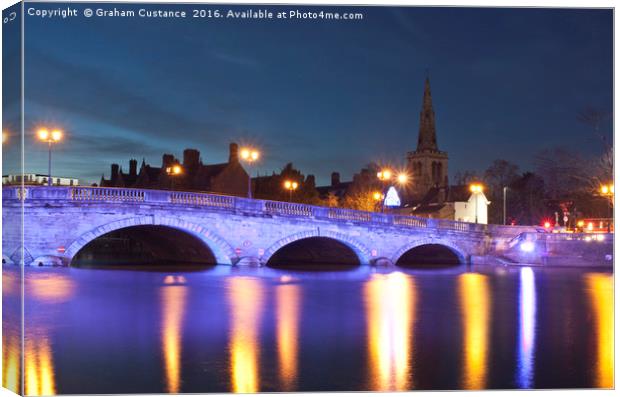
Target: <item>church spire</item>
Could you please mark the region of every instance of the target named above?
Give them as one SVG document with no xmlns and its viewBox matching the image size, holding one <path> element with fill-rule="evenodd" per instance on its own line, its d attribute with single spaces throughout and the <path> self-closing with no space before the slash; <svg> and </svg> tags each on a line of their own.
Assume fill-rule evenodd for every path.
<svg viewBox="0 0 620 397">
<path fill-rule="evenodd" d="M 432 103 L 430 84 L 429 79 L 427 75 L 425 83 L 422 109 L 420 113 L 420 124 L 417 149 L 418 152 L 423 151 L 437 151 L 438 149 L 436 139 L 435 120 L 435 116 Z"/>
</svg>

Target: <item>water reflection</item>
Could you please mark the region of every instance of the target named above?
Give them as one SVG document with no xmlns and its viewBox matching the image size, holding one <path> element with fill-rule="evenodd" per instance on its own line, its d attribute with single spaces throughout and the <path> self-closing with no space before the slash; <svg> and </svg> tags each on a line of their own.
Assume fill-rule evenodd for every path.
<svg viewBox="0 0 620 397">
<path fill-rule="evenodd" d="M 517 385 L 521 388 L 531 388 L 533 383 L 533 371 L 535 340 L 536 314 L 536 301 L 535 278 L 533 270 L 527 267 L 523 267 L 520 272 L 519 318 L 519 334 L 518 357 L 518 362 Z"/>
<path fill-rule="evenodd" d="M 44 334 L 38 334 L 25 340 L 25 394 L 28 395 L 47 396 L 56 394 L 54 371 L 54 367 L 49 340 Z"/>
<path fill-rule="evenodd" d="M 181 279 L 175 280 L 173 276 L 167 276 L 164 280 L 165 286 L 161 288 L 161 303 L 163 308 L 162 325 L 162 348 L 164 360 L 165 378 L 165 390 L 169 393 L 178 393 L 180 390 L 181 380 L 182 330 L 187 300 L 187 287 L 183 284 L 185 280 Z"/>
<path fill-rule="evenodd" d="M 2 386 L 12 391 L 17 394 L 21 394 L 20 391 L 21 387 L 20 380 L 20 339 L 17 332 L 14 336 L 12 331 L 10 335 L 4 328 L 2 339 L 3 344 L 2 349 Z"/>
<path fill-rule="evenodd" d="M 230 347 L 230 367 L 232 387 L 232 392 L 243 393 L 250 393 L 259 391 L 260 380 L 259 375 L 259 330 L 263 307 L 264 292 L 262 283 L 255 279 L 240 277 L 228 278 L 228 295 L 231 314 Z"/>
<path fill-rule="evenodd" d="M 490 290 L 487 276 L 473 273 L 467 273 L 459 276 L 459 290 L 463 323 L 464 365 L 462 383 L 463 389 L 482 389 L 486 387 L 487 373 L 488 345 L 488 339 L 490 320 Z"/>
<path fill-rule="evenodd" d="M 51 395 L 56 394 L 55 368 L 49 331 L 57 325 L 52 318 L 47 316 L 47 311 L 54 307 L 59 307 L 72 299 L 76 292 L 76 282 L 68 276 L 59 274 L 37 273 L 35 277 L 28 278 L 25 283 L 24 290 L 25 298 L 30 300 L 32 304 L 27 306 L 26 317 L 30 323 L 37 325 L 28 325 L 25 330 L 24 353 L 24 391 L 26 395 Z"/>
<path fill-rule="evenodd" d="M 585 279 L 588 289 L 590 297 L 590 301 L 594 315 L 595 321 L 595 332 L 597 337 L 596 341 L 597 345 L 596 350 L 596 372 L 595 387 L 604 388 L 612 388 L 614 372 L 613 369 L 614 352 L 613 345 L 614 330 L 613 317 L 613 279 L 611 275 L 605 274 L 594 273 L 586 275 Z"/>
<path fill-rule="evenodd" d="M 277 286 L 276 293 L 276 307 L 277 313 L 276 318 L 278 355 L 279 363 L 279 375 L 281 382 L 281 391 L 287 391 L 294 390 L 296 385 L 298 368 L 298 344 L 299 334 L 298 327 L 300 315 L 301 289 L 299 285 L 291 284 L 285 284 Z"/>
<path fill-rule="evenodd" d="M 21 302 L 22 278 L 18 267 L 3 267 L 2 272 L 2 371 L 2 386 L 12 391 L 17 394 L 23 394 L 21 382 L 21 352 L 22 347 L 21 332 Z"/>
<path fill-rule="evenodd" d="M 412 377 L 410 371 L 410 347 L 412 343 L 412 331 L 415 320 L 416 298 L 416 287 L 414 279 L 398 272 L 387 275 L 375 274 L 365 285 L 365 297 L 367 316 L 370 381 L 370 389 L 375 390 L 408 390 L 413 388 Z"/>
<path fill-rule="evenodd" d="M 33 298 L 43 303 L 48 303 L 53 304 L 66 302 L 72 298 L 75 292 L 75 283 L 70 277 L 57 274 L 49 274 L 47 275 L 41 275 L 35 278 L 29 278 L 25 284 L 25 295 L 30 298 Z"/>
</svg>

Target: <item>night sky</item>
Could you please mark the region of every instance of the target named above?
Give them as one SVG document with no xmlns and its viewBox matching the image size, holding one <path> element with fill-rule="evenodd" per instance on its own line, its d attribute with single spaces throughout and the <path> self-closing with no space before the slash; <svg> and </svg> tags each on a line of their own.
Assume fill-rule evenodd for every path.
<svg viewBox="0 0 620 397">
<path fill-rule="evenodd" d="M 589 156 L 601 152 L 601 146 L 586 127 L 576 121 L 576 115 L 585 105 L 612 111 L 612 43 L 613 19 L 612 10 L 314 7 L 318 10 L 363 12 L 363 21 L 165 19 L 82 17 L 84 8 L 140 9 L 148 6 L 119 4 L 84 5 L 72 3 L 80 16 L 66 19 L 25 18 L 25 89 L 26 172 L 47 173 L 47 147 L 35 141 L 34 133 L 38 125 L 59 126 L 66 132 L 66 140 L 55 148 L 54 175 L 79 177 L 82 183 L 98 182 L 102 172 L 109 176 L 109 163 L 119 162 L 127 172 L 130 157 L 160 166 L 162 153 L 169 152 L 181 158 L 184 147 L 200 149 L 204 163 L 226 162 L 229 141 L 258 146 L 264 154 L 257 170 L 270 173 L 290 161 L 305 174 L 315 174 L 319 184 L 328 183 L 331 171 L 338 170 L 345 181 L 370 161 L 404 164 L 406 152 L 415 150 L 424 79 L 428 68 L 436 116 L 439 147 L 450 155 L 450 176 L 465 169 L 483 170 L 497 157 L 517 163 L 523 170 L 532 168 L 532 156 L 540 149 L 561 145 Z M 18 101 L 6 103 L 2 126 L 13 134 L 19 129 Z M 15 152 L 5 148 L 5 172 L 15 172 Z M 201 9 L 264 8 L 257 6 L 202 5 Z M 59 8 L 63 4 L 26 4 L 26 8 Z M 199 6 L 161 5 L 157 8 L 190 10 Z M 282 6 L 270 10 L 308 9 L 308 7 Z M 9 64 L 3 81 L 16 80 L 6 74 L 16 72 Z M 5 54 L 12 49 L 5 41 Z M 603 127 L 611 132 L 611 121 Z"/>
</svg>

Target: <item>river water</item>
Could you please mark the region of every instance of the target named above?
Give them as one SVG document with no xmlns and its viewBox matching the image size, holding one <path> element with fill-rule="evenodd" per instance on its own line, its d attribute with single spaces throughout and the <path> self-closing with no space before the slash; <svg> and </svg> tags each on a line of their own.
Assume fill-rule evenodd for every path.
<svg viewBox="0 0 620 397">
<path fill-rule="evenodd" d="M 442 269 L 374 271 L 368 267 L 344 271 L 310 272 L 267 269 L 242 269 L 219 266 L 199 271 L 127 270 L 36 268 L 25 270 L 25 390 L 26 394 L 301 391 L 526 388 L 608 388 L 613 386 L 613 274 L 595 270 L 464 266 Z M 19 304 L 16 271 L 4 269 L 4 385 L 16 384 L 19 374 L 18 328 L 11 318 Z"/>
</svg>

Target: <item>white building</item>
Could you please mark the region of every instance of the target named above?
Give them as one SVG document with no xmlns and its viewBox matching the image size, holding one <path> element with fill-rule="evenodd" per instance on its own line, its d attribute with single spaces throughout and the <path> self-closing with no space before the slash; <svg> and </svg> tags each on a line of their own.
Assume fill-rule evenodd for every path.
<svg viewBox="0 0 620 397">
<path fill-rule="evenodd" d="M 2 180 L 2 184 L 5 185 L 22 184 L 22 175 L 23 177 L 23 183 L 30 185 L 47 185 L 48 181 L 48 175 L 34 174 L 25 174 L 21 175 L 3 175 Z M 76 186 L 79 184 L 79 180 L 77 178 L 73 178 L 56 176 L 52 176 L 52 184 L 56 186 Z"/>
<path fill-rule="evenodd" d="M 412 215 L 441 219 L 447 219 L 451 220 L 476 223 L 476 218 L 478 223 L 484 224 L 488 224 L 488 205 L 490 204 L 483 192 L 472 193 L 467 185 L 459 185 L 455 186 L 451 186 L 447 189 L 441 188 L 431 188 L 422 201 L 411 210 Z"/>
<path fill-rule="evenodd" d="M 447 204 L 452 204 L 454 208 L 454 220 L 466 222 L 475 222 L 483 224 L 488 224 L 488 205 L 490 204 L 483 192 L 475 192 L 477 193 L 472 193 L 467 201 L 457 201 Z"/>
</svg>

